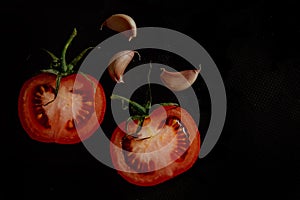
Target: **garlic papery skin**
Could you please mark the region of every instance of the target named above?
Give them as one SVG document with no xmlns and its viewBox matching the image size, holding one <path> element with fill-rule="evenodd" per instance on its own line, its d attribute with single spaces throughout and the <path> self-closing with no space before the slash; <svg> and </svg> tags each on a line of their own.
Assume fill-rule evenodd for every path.
<svg viewBox="0 0 300 200">
<path fill-rule="evenodd" d="M 178 71 L 174 72 L 168 71 L 164 68 L 161 68 L 162 71 L 160 75 L 160 78 L 164 85 L 172 91 L 181 91 L 186 89 L 190 87 L 196 80 L 200 72 L 200 69 L 188 70 Z"/>
<path fill-rule="evenodd" d="M 103 22 L 100 28 L 101 31 L 104 25 L 105 26 L 112 30 L 119 32 L 122 32 L 127 38 L 128 36 L 128 41 L 131 41 L 137 34 L 137 29 L 136 24 L 132 17 L 129 16 L 125 14 L 116 14 L 112 15 Z"/>
<path fill-rule="evenodd" d="M 131 50 L 123 50 L 125 51 L 121 51 L 115 54 L 111 59 L 108 66 L 108 72 L 111 78 L 118 83 L 124 83 L 123 79 L 123 75 L 125 70 L 129 64 L 132 60 L 134 56 L 135 51 Z"/>
</svg>

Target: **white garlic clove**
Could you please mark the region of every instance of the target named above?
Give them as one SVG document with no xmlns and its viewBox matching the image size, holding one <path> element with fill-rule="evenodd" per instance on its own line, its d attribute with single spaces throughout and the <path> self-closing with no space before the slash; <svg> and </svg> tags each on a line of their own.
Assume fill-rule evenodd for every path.
<svg viewBox="0 0 300 200">
<path fill-rule="evenodd" d="M 128 39 L 130 42 L 137 34 L 137 29 L 136 24 L 132 17 L 129 16 L 125 14 L 116 14 L 112 15 L 103 22 L 100 28 L 101 31 L 104 25 L 105 26 L 113 30 L 118 32 L 122 32 Z"/>
<path fill-rule="evenodd" d="M 111 59 L 109 63 L 108 70 L 108 72 L 111 78 L 118 83 L 123 83 L 123 75 L 125 70 L 129 64 L 132 60 L 134 56 L 135 51 L 129 50 L 125 50 L 115 54 Z"/>
<path fill-rule="evenodd" d="M 197 78 L 199 73 L 200 73 L 200 69 L 190 70 L 185 70 L 177 72 L 175 72 L 167 71 L 166 69 L 162 68 L 162 72 L 160 75 L 161 80 L 166 87 L 173 91 L 181 91 L 186 89 L 190 87 L 195 82 Z"/>
</svg>

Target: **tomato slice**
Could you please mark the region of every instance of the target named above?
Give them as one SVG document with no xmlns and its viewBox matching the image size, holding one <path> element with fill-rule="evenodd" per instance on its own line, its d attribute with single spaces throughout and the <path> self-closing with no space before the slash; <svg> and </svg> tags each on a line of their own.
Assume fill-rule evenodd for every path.
<svg viewBox="0 0 300 200">
<path fill-rule="evenodd" d="M 140 130 L 137 135 L 127 134 L 124 132 L 130 133 L 137 129 L 137 123 L 129 123 L 124 122 L 119 125 L 112 134 L 111 140 L 110 151 L 113 165 L 118 172 L 124 179 L 133 184 L 141 186 L 152 186 L 166 181 L 190 169 L 197 160 L 200 150 L 200 135 L 198 128 L 193 119 L 187 111 L 180 107 L 176 106 L 161 106 L 153 111 L 143 124 L 143 126 Z"/>
<path fill-rule="evenodd" d="M 18 102 L 18 112 L 20 121 L 24 129 L 32 139 L 43 142 L 51 142 L 65 144 L 74 144 L 86 139 L 94 133 L 100 125 L 104 117 L 106 105 L 105 93 L 101 85 L 96 79 L 89 75 L 73 74 L 66 76 L 61 79 L 60 86 L 55 100 L 51 102 L 55 97 L 56 77 L 55 75 L 48 73 L 42 73 L 29 79 L 24 83 L 20 91 Z"/>
</svg>

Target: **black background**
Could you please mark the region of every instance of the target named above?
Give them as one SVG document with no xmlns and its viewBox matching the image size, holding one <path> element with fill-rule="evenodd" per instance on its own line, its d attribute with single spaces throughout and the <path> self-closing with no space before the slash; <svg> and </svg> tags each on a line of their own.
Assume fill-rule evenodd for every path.
<svg viewBox="0 0 300 200">
<path fill-rule="evenodd" d="M 224 198 L 231 197 L 245 198 L 278 197 L 285 199 L 299 199 L 299 167 L 300 77 L 299 61 L 300 27 L 300 18 L 296 1 L 273 2 L 263 1 L 207 1 L 203 2 L 143 0 L 145 1 L 103 1 L 97 5 L 84 2 L 61 6 L 61 2 L 46 2 L 30 5 L 26 2 L 11 3 L 1 7 L 2 71 L 2 86 L 4 105 L 2 116 L 3 129 L 2 133 L 3 163 L 3 176 L 8 177 L 6 184 L 11 191 L 10 195 L 20 194 L 27 198 L 36 197 L 44 198 L 73 197 L 102 198 L 106 195 L 111 198 L 134 199 L 213 199 L 219 195 Z M 99 25 L 109 16 L 116 13 L 125 13 L 133 17 L 139 27 L 150 26 L 170 28 L 181 32 L 191 37 L 204 47 L 218 66 L 226 87 L 228 106 L 226 122 L 220 139 L 213 150 L 204 158 L 198 160 L 191 170 L 169 181 L 154 187 L 138 187 L 127 183 L 112 169 L 100 163 L 88 152 L 82 144 L 70 145 L 60 145 L 39 143 L 30 139 L 21 127 L 17 113 L 17 98 L 22 83 L 39 69 L 48 66 L 50 59 L 38 49 L 45 48 L 54 52 L 59 52 L 74 27 L 78 29 L 78 35 L 70 48 L 68 56 L 72 57 L 86 47 L 96 45 L 114 33 L 107 31 L 99 32 Z"/>
</svg>

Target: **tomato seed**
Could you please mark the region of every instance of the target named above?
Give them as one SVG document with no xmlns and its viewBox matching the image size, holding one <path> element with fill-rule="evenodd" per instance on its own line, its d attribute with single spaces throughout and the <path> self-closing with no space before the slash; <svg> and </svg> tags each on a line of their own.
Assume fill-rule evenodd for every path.
<svg viewBox="0 0 300 200">
<path fill-rule="evenodd" d="M 45 88 L 42 84 L 39 88 L 41 94 L 43 94 L 45 92 Z"/>
<path fill-rule="evenodd" d="M 37 118 L 38 120 L 42 118 L 43 114 L 41 113 L 37 115 Z"/>
<path fill-rule="evenodd" d="M 92 106 L 93 104 L 94 103 L 90 101 L 87 101 L 83 103 L 88 106 Z"/>
<path fill-rule="evenodd" d="M 74 128 L 75 127 L 74 120 L 68 120 L 66 124 L 66 129 L 69 130 Z"/>
</svg>

